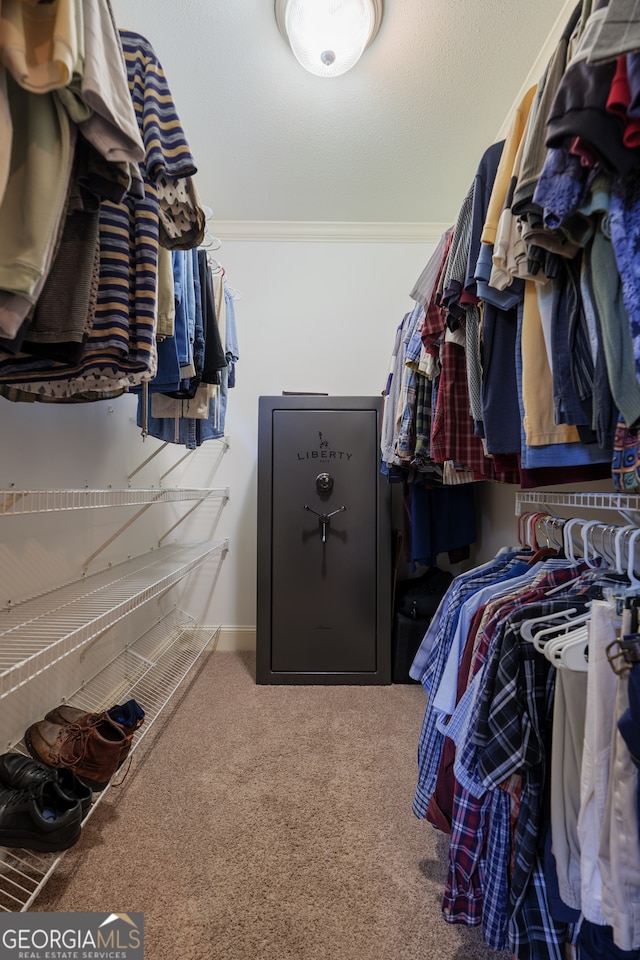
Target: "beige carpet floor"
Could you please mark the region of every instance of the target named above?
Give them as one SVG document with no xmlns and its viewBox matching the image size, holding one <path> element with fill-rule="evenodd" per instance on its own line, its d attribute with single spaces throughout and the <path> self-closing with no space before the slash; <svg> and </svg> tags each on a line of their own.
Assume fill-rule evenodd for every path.
<svg viewBox="0 0 640 960">
<path fill-rule="evenodd" d="M 132 757 L 131 768 L 122 785 L 111 787 L 84 827 L 80 841 L 69 851 L 30 909 L 34 910 L 144 912 L 145 960 L 457 960 L 482 960 L 498 956 L 483 945 L 478 930 L 445 924 L 440 912 L 446 853 L 446 839 L 425 822 L 416 820 L 411 809 L 416 772 L 416 751 L 424 709 L 424 692 L 416 685 L 377 687 L 256 686 L 253 654 L 212 653 L 166 720 L 152 728 Z"/>
</svg>

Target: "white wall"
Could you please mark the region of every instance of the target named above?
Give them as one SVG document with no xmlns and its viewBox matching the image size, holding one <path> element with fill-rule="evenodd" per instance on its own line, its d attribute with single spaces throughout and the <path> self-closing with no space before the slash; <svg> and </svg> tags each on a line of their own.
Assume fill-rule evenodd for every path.
<svg viewBox="0 0 640 960">
<path fill-rule="evenodd" d="M 215 622 L 218 617 L 231 630 L 224 633 L 220 644 L 250 645 L 254 643 L 256 558 L 256 470 L 258 399 L 261 395 L 279 395 L 284 391 L 315 391 L 338 395 L 380 395 L 385 384 L 396 327 L 413 304 L 408 294 L 434 248 L 427 243 L 371 242 L 286 242 L 227 241 L 216 255 L 227 271 L 228 282 L 243 295 L 235 304 L 240 345 L 236 387 L 230 391 L 226 428 L 232 442 L 215 477 L 231 487 L 231 498 L 220 521 L 220 530 L 230 537 L 231 548 L 223 566 L 214 597 L 207 599 L 203 577 L 192 578 L 191 607 L 201 610 L 205 622 Z"/>
<path fill-rule="evenodd" d="M 335 395 L 378 395 L 384 388 L 396 326 L 413 304 L 408 294 L 436 245 L 423 243 L 283 242 L 227 241 L 216 255 L 225 267 L 229 283 L 243 295 L 236 303 L 241 358 L 237 370 L 237 385 L 230 393 L 226 428 L 232 443 L 216 474 L 216 481 L 231 486 L 231 496 L 218 527 L 232 542 L 214 593 L 209 598 L 207 574 L 193 577 L 188 608 L 201 611 L 204 622 L 225 624 L 219 647 L 255 645 L 256 512 L 256 457 L 259 395 L 278 395 L 284 390 L 322 391 Z M 478 537 L 469 562 L 450 568 L 456 573 L 493 555 L 502 544 L 515 542 L 517 526 L 514 516 L 515 486 L 482 483 L 478 491 Z M 585 489 L 610 489 L 610 485 L 583 485 Z M 447 567 L 446 555 L 438 560 Z"/>
<path fill-rule="evenodd" d="M 207 442 L 189 457 L 183 447 L 143 438 L 135 422 L 136 400 L 131 396 L 79 406 L 15 404 L 0 399 L 0 432 L 3 454 L 0 464 L 0 489 L 17 488 L 204 486 L 230 487 L 230 499 L 221 511 L 219 503 L 205 503 L 171 533 L 169 539 L 196 540 L 227 537 L 231 546 L 221 566 L 210 561 L 170 593 L 181 592 L 180 606 L 203 624 L 223 624 L 220 647 L 251 647 L 255 644 L 256 522 L 256 473 L 258 397 L 296 390 L 326 392 L 333 395 L 379 395 L 384 388 L 396 326 L 412 305 L 408 292 L 434 249 L 432 243 L 386 242 L 246 241 L 226 241 L 217 254 L 231 284 L 242 296 L 235 303 L 240 350 L 236 385 L 229 393 L 226 430 L 231 445 L 225 453 L 219 443 Z M 85 560 L 135 514 L 129 508 L 23 518 L 6 517 L 0 520 L 0 608 L 81 574 Z M 478 536 L 470 562 L 481 562 L 515 537 L 514 487 L 483 483 L 478 492 Z M 154 505 L 99 553 L 88 572 L 151 549 L 192 504 Z M 585 489 L 611 490 L 610 482 L 581 486 Z"/>
<path fill-rule="evenodd" d="M 204 503 L 168 539 L 198 540 L 228 536 L 231 547 L 220 569 L 210 561 L 181 585 L 180 605 L 201 623 L 225 625 L 222 644 L 247 645 L 254 643 L 256 558 L 256 465 L 258 397 L 288 390 L 313 390 L 338 395 L 379 395 L 384 386 L 396 327 L 412 304 L 408 294 L 434 247 L 425 243 L 371 242 L 259 242 L 227 241 L 217 254 L 233 287 L 241 293 L 236 309 L 241 358 L 237 366 L 237 386 L 230 391 L 226 425 L 231 447 L 224 454 L 220 443 L 208 442 L 184 460 L 185 448 L 142 437 L 135 421 L 136 399 L 132 396 L 82 405 L 16 404 L 0 399 L 0 489 L 92 487 L 229 486 L 232 497 L 221 512 L 217 503 Z M 135 515 L 132 507 L 29 517 L 0 517 L 0 608 L 80 575 L 89 556 L 104 547 L 88 568 L 89 573 L 152 548 L 192 504 L 153 505 L 109 543 L 111 536 Z"/>
<path fill-rule="evenodd" d="M 216 473 L 216 482 L 231 486 L 231 498 L 224 510 L 218 529 L 231 539 L 231 547 L 211 596 L 207 571 L 193 577 L 187 589 L 187 609 L 198 611 L 204 622 L 225 624 L 219 648 L 255 645 L 256 512 L 256 464 L 258 396 L 279 394 L 284 390 L 320 391 L 336 395 L 379 395 L 385 383 L 396 326 L 413 303 L 408 294 L 435 246 L 427 243 L 277 242 L 226 241 L 217 256 L 226 269 L 229 283 L 243 294 L 236 304 L 241 356 L 237 371 L 237 386 L 230 393 L 226 428 L 232 442 Z M 489 483 L 478 484 L 477 540 L 472 548 L 470 561 L 450 567 L 454 574 L 494 555 L 501 544 L 516 542 L 517 525 L 514 517 L 515 487 Z M 580 489 L 611 490 L 611 483 L 580 485 Z M 444 554 L 438 563 L 449 568 Z"/>
<path fill-rule="evenodd" d="M 208 442 L 187 458 L 185 448 L 142 437 L 135 422 L 136 400 L 131 396 L 84 405 L 15 404 L 0 399 L 0 489 L 87 487 L 229 486 L 231 495 L 222 511 L 218 503 L 204 503 L 169 535 L 168 539 L 197 540 L 227 537 L 231 547 L 221 566 L 211 561 L 170 592 L 171 603 L 178 592 L 180 606 L 203 624 L 224 625 L 220 647 L 250 647 L 255 643 L 256 523 L 256 472 L 258 397 L 279 394 L 284 390 L 322 391 L 334 395 L 378 395 L 384 388 L 396 326 L 412 305 L 408 292 L 433 251 L 434 244 L 401 242 L 226 241 L 217 256 L 226 269 L 228 281 L 242 296 L 235 304 L 240 348 L 236 387 L 230 390 L 226 426 L 231 445 L 225 453 L 220 443 Z M 80 575 L 87 558 L 102 546 L 88 573 L 153 548 L 192 504 L 155 505 L 124 528 L 135 512 L 132 508 L 25 517 L 0 517 L 0 608 Z M 515 537 L 514 488 L 484 483 L 478 497 L 478 538 L 470 562 L 481 562 Z M 122 526 L 124 531 L 109 544 L 110 537 Z M 591 489 L 612 489 L 609 482 Z"/>
</svg>

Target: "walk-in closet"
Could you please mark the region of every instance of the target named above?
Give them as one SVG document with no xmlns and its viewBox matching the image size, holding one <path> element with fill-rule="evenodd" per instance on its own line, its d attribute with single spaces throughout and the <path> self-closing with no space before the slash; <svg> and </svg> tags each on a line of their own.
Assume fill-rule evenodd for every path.
<svg viewBox="0 0 640 960">
<path fill-rule="evenodd" d="M 182 0 L 3 0 L 0 4 L 0 914 L 0 957 L 257 960 L 640 960 L 640 845 L 640 314 L 639 306 L 640 11 L 626 0 Z M 351 53 L 329 31 L 342 18 L 362 21 Z"/>
</svg>

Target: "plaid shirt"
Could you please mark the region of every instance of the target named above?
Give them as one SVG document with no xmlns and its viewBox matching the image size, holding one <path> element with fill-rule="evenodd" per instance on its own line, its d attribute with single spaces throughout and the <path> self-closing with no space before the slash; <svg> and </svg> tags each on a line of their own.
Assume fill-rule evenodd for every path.
<svg viewBox="0 0 640 960">
<path fill-rule="evenodd" d="M 454 813 L 449 851 L 448 873 L 442 904 L 443 917 L 448 922 L 476 926 L 482 923 L 484 940 L 492 949 L 501 950 L 507 947 L 507 916 L 504 907 L 507 898 L 510 819 L 510 798 L 505 790 L 488 791 L 479 803 L 463 790 L 458 790 L 454 799 Z"/>
<path fill-rule="evenodd" d="M 483 933 L 499 944 L 508 919 L 510 948 L 517 930 L 521 952 L 526 953 L 527 935 L 526 914 L 532 912 L 545 920 L 542 925 L 551 930 L 556 929 L 549 915 L 544 892 L 539 883 L 530 883 L 536 858 L 537 830 L 533 848 L 531 844 L 532 835 L 526 831 L 527 820 L 535 808 L 536 795 L 527 792 L 530 787 L 526 770 L 518 797 L 520 806 L 514 833 L 512 860 L 513 870 L 509 870 L 510 846 L 502 850 L 492 847 L 490 854 L 492 881 L 487 885 L 487 836 L 504 837 L 505 812 L 493 795 L 502 792 L 496 779 L 480 780 L 479 773 L 487 774 L 493 741 L 489 744 L 478 728 L 478 711 L 483 701 L 481 695 L 475 701 L 471 727 L 472 733 L 459 751 L 464 756 L 471 783 L 481 787 L 476 797 L 459 783 L 455 782 L 448 878 L 445 894 L 445 903 L 449 921 L 476 925 L 483 921 Z M 475 674 L 488 663 L 499 668 L 503 641 L 509 629 L 515 637 L 521 622 L 541 610 L 546 613 L 575 602 L 557 598 L 541 602 L 548 590 L 574 578 L 585 566 L 554 569 L 532 590 L 503 607 L 486 626 L 471 670 Z M 511 872 L 510 897 L 499 899 L 505 875 Z M 508 772 L 505 765 L 503 780 L 521 770 L 517 764 Z M 531 943 L 538 944 L 534 934 L 541 926 L 537 920 L 532 926 Z M 516 698 L 510 708 L 519 714 L 519 704 Z M 521 891 L 518 904 L 514 904 L 514 891 Z M 474 742 L 477 734 L 482 741 L 482 749 Z M 490 827 L 491 816 L 498 816 L 498 822 Z M 531 955 L 549 958 L 549 952 Z M 479 887 L 483 896 L 475 899 Z M 534 950 L 544 948 L 539 943 Z M 543 693 L 548 696 L 546 684 Z"/>
<path fill-rule="evenodd" d="M 411 460 L 415 444 L 415 426 L 416 386 L 417 372 L 405 363 L 401 372 L 402 377 L 401 394 L 401 411 L 396 440 L 396 455 L 401 460 Z M 402 341 L 404 348 L 404 356 L 411 340 L 417 325 L 421 322 L 423 309 L 416 303 L 403 331 Z"/>
<path fill-rule="evenodd" d="M 432 427 L 432 456 L 437 463 L 452 460 L 463 465 L 472 471 L 474 479 L 479 480 L 493 478 L 492 462 L 485 457 L 482 441 L 475 436 L 473 421 L 471 417 L 466 374 L 466 360 L 464 348 L 456 343 L 445 341 L 440 346 L 441 371 L 438 389 L 437 405 Z"/>
<path fill-rule="evenodd" d="M 543 599 L 547 591 L 575 578 L 585 565 L 577 567 L 559 567 L 546 571 L 544 577 L 537 582 L 535 587 L 519 591 L 517 595 L 502 602 L 495 610 L 480 632 L 472 663 L 471 676 L 475 677 L 478 672 L 482 670 L 481 684 L 475 684 L 480 693 L 466 706 L 471 715 L 467 725 L 472 734 L 461 744 L 456 757 L 455 773 L 461 785 L 475 797 L 480 798 L 484 793 L 486 787 L 478 776 L 479 748 L 482 745 L 477 742 L 477 727 L 479 713 L 487 685 L 491 683 L 491 672 L 496 670 L 498 665 L 498 649 L 507 616 L 524 607 Z"/>
<path fill-rule="evenodd" d="M 479 722 L 480 713 L 489 696 L 487 690 L 492 688 L 494 674 L 499 665 L 499 649 L 503 631 L 507 623 L 507 617 L 521 613 L 521 619 L 531 616 L 532 604 L 543 601 L 548 590 L 574 579 L 586 567 L 583 563 L 577 567 L 564 567 L 550 571 L 529 591 L 522 591 L 518 596 L 503 604 L 484 627 L 473 659 L 471 675 L 476 678 L 476 689 L 478 693 L 467 708 L 471 715 L 465 726 L 470 733 L 460 747 L 456 757 L 455 774 L 462 786 L 479 799 L 487 788 L 479 776 L 478 769 L 481 751 L 486 743 L 481 732 L 482 726 Z M 573 607 L 573 602 L 556 597 L 554 609 L 560 609 L 560 604 Z M 483 676 L 475 677 L 482 670 Z"/>
<path fill-rule="evenodd" d="M 431 381 L 421 375 L 417 375 L 416 390 L 415 431 L 415 444 L 414 455 L 411 466 L 419 469 L 426 466 L 431 457 L 430 443 L 431 423 L 431 398 L 433 386 Z"/>
<path fill-rule="evenodd" d="M 422 643 L 415 656 L 410 669 L 410 676 L 414 679 L 423 682 L 430 664 L 431 652 L 435 644 L 439 640 L 441 633 L 445 628 L 447 619 L 451 616 L 455 616 L 456 609 L 460 602 L 460 590 L 468 583 L 474 582 L 486 576 L 489 583 L 499 579 L 500 573 L 515 555 L 515 551 L 506 550 L 486 563 L 466 573 L 459 575 L 453 580 L 442 599 L 431 621 Z"/>
<path fill-rule="evenodd" d="M 473 738 L 481 753 L 478 768 L 479 777 L 488 789 L 495 788 L 514 772 L 523 774 L 521 809 L 515 836 L 515 861 L 510 890 L 510 904 L 515 911 L 525 892 L 537 852 L 543 789 L 545 780 L 546 754 L 551 727 L 555 672 L 549 660 L 538 652 L 531 643 L 521 640 L 519 628 L 523 618 L 547 615 L 567 606 L 568 601 L 549 600 L 526 608 L 512 617 L 503 635 L 496 661 L 495 680 L 492 686 L 488 677 Z M 587 608 L 577 601 L 573 605 L 581 611 Z"/>
<path fill-rule="evenodd" d="M 574 942 L 576 932 L 574 924 L 563 923 L 553 919 L 550 912 L 547 898 L 546 883 L 543 865 L 540 856 L 536 855 L 530 874 L 530 879 L 520 906 L 510 917 L 508 931 L 509 947 L 518 960 L 566 960 L 565 944 Z"/>
<path fill-rule="evenodd" d="M 525 892 L 537 851 L 542 792 L 545 773 L 546 738 L 548 734 L 555 676 L 551 663 L 529 643 L 520 641 L 519 628 L 523 618 L 550 612 L 547 605 L 535 605 L 531 609 L 512 616 L 503 632 L 498 654 L 499 664 L 493 694 L 483 730 L 483 709 L 487 701 L 483 698 L 474 737 L 479 748 L 478 776 L 488 790 L 497 789 L 512 773 L 521 772 L 523 776 L 520 811 L 514 838 L 514 863 L 509 892 L 510 909 L 515 910 Z"/>
<path fill-rule="evenodd" d="M 445 340 L 440 347 L 441 372 L 438 384 L 437 404 L 433 420 L 431 441 L 433 458 L 437 463 L 452 460 L 470 470 L 475 480 L 491 479 L 511 483 L 519 483 L 519 474 L 517 469 L 500 470 L 492 458 L 485 456 L 483 443 L 475 434 L 474 422 L 471 415 L 468 388 L 465 349 L 460 344 Z"/>
<path fill-rule="evenodd" d="M 420 680 L 426 692 L 437 689 L 443 674 L 460 612 L 460 606 L 466 597 L 481 587 L 494 583 L 514 569 L 514 576 L 519 570 L 512 562 L 512 554 L 504 554 L 470 574 L 457 577 L 450 586 L 439 606 L 413 662 L 410 673 L 413 678 Z M 437 726 L 438 715 L 433 712 L 430 699 L 427 703 L 418 749 L 418 780 L 412 810 L 418 818 L 424 819 L 434 789 L 444 738 Z"/>
</svg>

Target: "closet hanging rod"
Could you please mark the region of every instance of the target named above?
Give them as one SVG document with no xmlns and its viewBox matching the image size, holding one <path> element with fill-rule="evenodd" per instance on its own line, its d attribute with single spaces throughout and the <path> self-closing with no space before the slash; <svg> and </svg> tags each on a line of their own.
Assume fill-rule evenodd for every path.
<svg viewBox="0 0 640 960">
<path fill-rule="evenodd" d="M 517 491 L 515 508 L 516 516 L 520 516 L 524 504 L 570 507 L 578 507 L 586 509 L 609 510 L 616 511 L 620 513 L 627 511 L 640 513 L 640 494 L 635 494 L 584 492 L 530 491 Z"/>
<path fill-rule="evenodd" d="M 607 567 L 621 574 L 628 573 L 632 570 L 640 570 L 640 548 L 638 544 L 640 528 L 634 524 L 623 526 L 585 519 L 580 517 L 562 518 L 553 515 L 537 514 L 534 521 L 536 545 L 540 546 L 540 534 L 544 537 L 548 546 L 562 547 L 571 559 L 576 559 L 581 555 L 591 567 L 596 557 L 603 558 Z"/>
</svg>

